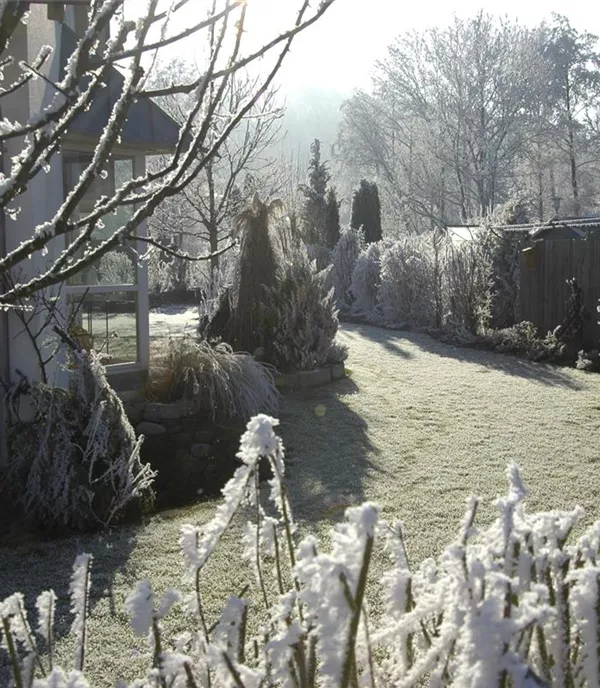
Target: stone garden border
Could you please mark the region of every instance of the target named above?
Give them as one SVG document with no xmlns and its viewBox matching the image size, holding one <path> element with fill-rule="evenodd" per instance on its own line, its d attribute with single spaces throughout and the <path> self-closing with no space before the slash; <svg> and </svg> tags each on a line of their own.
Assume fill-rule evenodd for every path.
<svg viewBox="0 0 600 688">
<path fill-rule="evenodd" d="M 338 363 L 313 370 L 301 371 L 275 376 L 275 383 L 278 388 L 283 389 L 303 389 L 317 387 L 344 378 L 346 374 L 344 363 Z"/>
<path fill-rule="evenodd" d="M 138 434 L 161 434 L 172 426 L 178 426 L 182 420 L 196 416 L 198 412 L 191 401 L 182 400 L 172 403 L 159 403 L 146 400 L 141 392 L 133 391 L 118 392 L 130 421 L 135 428 Z M 310 388 L 323 385 L 346 377 L 346 371 L 344 363 L 338 363 L 317 369 L 278 375 L 274 377 L 277 388 L 286 389 Z"/>
</svg>

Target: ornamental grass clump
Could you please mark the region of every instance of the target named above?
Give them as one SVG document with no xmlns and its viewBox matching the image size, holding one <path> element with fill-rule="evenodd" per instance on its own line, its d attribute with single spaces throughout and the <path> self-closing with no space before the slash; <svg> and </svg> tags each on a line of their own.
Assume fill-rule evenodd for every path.
<svg viewBox="0 0 600 688">
<path fill-rule="evenodd" d="M 149 580 L 140 581 L 125 602 L 135 634 L 149 639 L 149 670 L 135 682 L 135 686 L 256 688 L 263 686 L 347 688 L 362 685 L 375 687 L 468 686 L 472 688 L 600 685 L 600 564 L 600 521 L 576 539 L 572 535 L 584 515 L 582 509 L 528 513 L 525 507 L 526 491 L 516 465 L 508 467 L 508 496 L 497 500 L 498 518 L 488 527 L 476 529 L 479 499 L 470 499 L 456 537 L 437 559 L 426 559 L 416 570 L 410 567 L 401 523 L 386 523 L 374 503 L 348 508 L 345 521 L 332 526 L 323 542 L 313 535 L 301 536 L 295 522 L 285 481 L 284 449 L 275 432 L 276 420 L 261 414 L 250 421 L 240 443 L 241 464 L 223 490 L 223 500 L 209 524 L 183 526 L 180 541 L 187 572 L 187 593 L 170 589 L 159 599 Z M 83 554 L 76 560 L 71 586 L 75 644 L 74 668 L 67 674 L 52 659 L 55 593 L 47 590 L 38 597 L 39 623 L 34 631 L 20 594 L 13 594 L 0 604 L 2 642 L 18 688 L 83 688 L 86 647 L 95 640 L 86 633 L 91 558 Z M 203 603 L 203 591 L 212 585 L 205 567 L 236 517 L 247 521 L 241 537 L 250 575 L 254 576 L 256 593 L 252 601 L 246 590 L 225 600 L 219 618 L 208 618 Z M 172 639 L 166 636 L 162 621 L 177 604 L 188 608 L 188 630 Z M 261 461 L 268 462 L 272 474 L 267 491 L 259 488 L 258 470 Z M 383 553 L 389 562 L 385 573 L 373 575 L 372 564 Z M 381 595 L 383 612 L 371 615 L 369 602 Z M 104 682 L 114 684 L 120 677 L 106 676 Z M 259 615 L 259 624 L 251 624 L 251 615 Z"/>
<path fill-rule="evenodd" d="M 245 422 L 252 416 L 261 412 L 276 413 L 279 405 L 279 395 L 273 377 L 275 370 L 271 365 L 257 361 L 250 354 L 236 352 L 226 343 L 212 344 L 206 341 L 197 341 L 190 337 L 169 340 L 165 351 L 154 359 L 147 389 L 147 396 L 157 401 L 169 403 L 185 399 L 190 401 L 199 412 L 203 412 L 213 420 L 239 419 Z"/>
</svg>

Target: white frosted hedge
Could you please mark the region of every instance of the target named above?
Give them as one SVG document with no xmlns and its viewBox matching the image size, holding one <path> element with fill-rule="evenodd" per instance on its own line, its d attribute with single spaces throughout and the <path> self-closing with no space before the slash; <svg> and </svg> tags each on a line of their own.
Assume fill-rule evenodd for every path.
<svg viewBox="0 0 600 688">
<path fill-rule="evenodd" d="M 202 527 L 183 526 L 180 543 L 194 589 L 187 603 L 192 612 L 188 633 L 172 642 L 162 634 L 161 621 L 185 596 L 171 590 L 156 600 L 150 581 L 141 581 L 126 601 L 135 633 L 148 638 L 154 662 L 133 686 L 183 687 L 334 686 L 466 686 L 470 687 L 593 686 L 600 685 L 599 615 L 600 609 L 598 551 L 600 543 L 600 522 L 572 543 L 571 531 L 584 515 L 582 510 L 528 514 L 524 506 L 525 491 L 516 465 L 508 468 L 509 495 L 497 501 L 498 519 L 480 532 L 475 527 L 478 499 L 470 499 L 457 536 L 437 560 L 425 560 L 417 570 L 409 569 L 401 523 L 386 523 L 373 503 L 347 509 L 345 522 L 331 527 L 331 546 L 327 549 L 313 536 L 299 540 L 284 482 L 284 449 L 274 430 L 277 421 L 262 414 L 251 419 L 242 438 L 239 455 L 243 463 L 223 490 L 223 500 L 212 521 Z M 76 655 L 70 674 L 52 664 L 52 631 L 55 597 L 52 591 L 42 593 L 37 601 L 38 625 L 34 630 L 28 621 L 21 594 L 16 593 L 0 604 L 3 649 L 9 654 L 17 687 L 79 688 L 87 685 L 84 678 L 86 637 L 85 630 L 91 559 L 83 554 L 75 562 L 71 588 Z M 243 532 L 244 551 L 258 582 L 254 610 L 267 620 L 254 638 L 246 632 L 250 601 L 233 596 L 226 600 L 219 620 L 206 619 L 202 605 L 203 569 L 238 510 L 255 515 Z M 273 472 L 267 504 L 261 504 L 257 473 L 259 460 L 269 461 Z M 391 564 L 383 577 L 368 577 L 374 551 L 386 551 Z M 384 614 L 370 615 L 367 600 L 383 595 Z M 38 651 L 38 636 L 44 639 L 45 653 Z M 114 684 L 120 677 L 106 677 Z"/>
</svg>

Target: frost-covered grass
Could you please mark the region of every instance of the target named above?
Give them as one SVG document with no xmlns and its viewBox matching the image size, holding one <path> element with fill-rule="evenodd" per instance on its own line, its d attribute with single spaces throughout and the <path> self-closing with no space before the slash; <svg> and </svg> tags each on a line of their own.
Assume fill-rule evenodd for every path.
<svg viewBox="0 0 600 688">
<path fill-rule="evenodd" d="M 308 393 L 291 396 L 284 403 L 281 430 L 287 450 L 292 501 L 303 529 L 320 530 L 342 514 L 344 507 L 368 500 L 378 502 L 386 520 L 403 519 L 411 565 L 440 552 L 458 531 L 466 498 L 475 493 L 484 499 L 477 521 L 484 524 L 497 514 L 490 501 L 506 491 L 505 466 L 516 460 L 532 493 L 527 510 L 571 508 L 580 503 L 588 512 L 587 524 L 598 517 L 597 463 L 599 458 L 596 439 L 600 418 L 599 386 L 595 379 L 575 370 L 563 370 L 486 352 L 451 348 L 424 335 L 401 333 L 360 326 L 346 327 L 341 336 L 350 347 L 350 379 Z M 111 685 L 109 676 L 133 677 L 148 661 L 146 645 L 128 629 L 124 603 L 136 580 L 150 577 L 158 594 L 173 586 L 179 587 L 183 567 L 177 543 L 180 525 L 191 520 L 206 522 L 214 512 L 214 502 L 158 516 L 142 529 L 122 528 L 101 537 L 64 540 L 24 549 L 0 552 L 0 599 L 20 588 L 32 604 L 36 594 L 54 584 L 59 598 L 59 618 L 65 618 L 66 596 L 71 566 L 77 551 L 90 551 L 95 555 L 89 652 L 86 672 L 96 685 Z M 204 603 L 211 620 L 231 591 L 240 591 L 253 575 L 241 558 L 236 531 L 227 535 L 205 575 Z M 185 623 L 181 613 L 169 620 L 169 629 L 183 630 Z M 56 650 L 66 653 L 70 641 L 62 640 Z M 374 561 L 374 576 L 382 569 L 382 561 Z M 376 601 L 372 600 L 374 615 L 379 611 Z"/>
<path fill-rule="evenodd" d="M 198 326 L 198 306 L 182 305 L 170 305 L 150 309 L 149 317 L 150 337 L 161 337 L 174 336 L 186 334 L 193 334 Z"/>
</svg>

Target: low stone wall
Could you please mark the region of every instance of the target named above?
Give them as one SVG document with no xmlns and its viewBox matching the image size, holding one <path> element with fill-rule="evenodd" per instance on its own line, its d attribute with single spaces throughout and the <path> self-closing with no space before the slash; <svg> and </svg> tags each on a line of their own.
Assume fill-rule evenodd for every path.
<svg viewBox="0 0 600 688">
<path fill-rule="evenodd" d="M 275 377 L 275 382 L 278 388 L 293 389 L 299 389 L 317 387 L 342 378 L 346 375 L 344 363 L 339 363 L 314 370 L 302 371 L 280 375 Z"/>
<path fill-rule="evenodd" d="M 168 404 L 146 401 L 140 393 L 122 392 L 121 396 L 126 412 L 137 434 L 146 436 L 141 451 L 141 458 L 144 463 L 150 463 L 153 469 L 158 471 L 155 483 L 158 509 L 193 503 L 202 497 L 217 495 L 240 463 L 236 457 L 240 437 L 245 428 L 243 423 L 221 425 L 213 422 L 203 413 L 199 413 L 190 402 L 184 401 Z"/>
<path fill-rule="evenodd" d="M 128 417 L 137 434 L 146 436 L 141 451 L 142 462 L 150 464 L 158 473 L 155 482 L 158 509 L 189 504 L 203 497 L 217 495 L 240 463 L 236 456 L 239 446 L 240 437 L 245 428 L 242 422 L 225 424 L 215 423 L 199 412 L 192 402 L 184 400 L 173 403 L 158 403 L 146 400 L 140 392 L 123 391 L 119 393 Z M 344 363 L 315 370 L 277 376 L 276 383 L 279 388 L 309 388 L 325 384 L 345 377 Z M 268 477 L 269 469 L 265 464 L 261 469 L 267 473 L 261 477 Z"/>
</svg>

